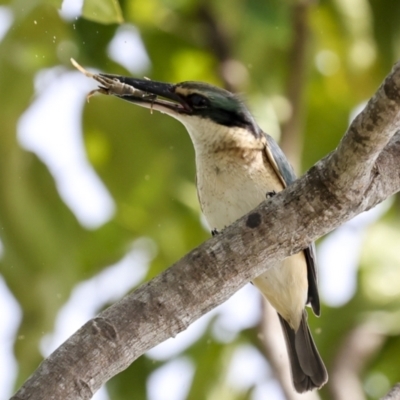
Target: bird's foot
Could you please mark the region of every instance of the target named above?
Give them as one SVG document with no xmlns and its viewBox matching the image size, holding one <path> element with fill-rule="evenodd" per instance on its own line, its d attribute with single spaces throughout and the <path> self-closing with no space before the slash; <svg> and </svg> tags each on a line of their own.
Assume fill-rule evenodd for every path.
<svg viewBox="0 0 400 400">
<path fill-rule="evenodd" d="M 220 233 L 217 229 L 213 229 L 211 232 L 211 233 L 213 237 L 219 234 Z"/>
</svg>

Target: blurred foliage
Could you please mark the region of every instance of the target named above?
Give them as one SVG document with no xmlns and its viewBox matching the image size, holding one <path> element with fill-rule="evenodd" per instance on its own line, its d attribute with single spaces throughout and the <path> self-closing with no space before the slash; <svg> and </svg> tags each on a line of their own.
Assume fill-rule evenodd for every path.
<svg viewBox="0 0 400 400">
<path fill-rule="evenodd" d="M 122 23 L 123 21 L 122 11 L 118 2 L 113 0 L 103 0 L 101 1 L 89 0 L 84 2 L 82 10 L 82 17 L 92 20 L 99 23 L 109 24 L 118 23 Z"/>
<path fill-rule="evenodd" d="M 56 183 L 45 164 L 34 154 L 24 150 L 17 141 L 17 126 L 20 117 L 35 100 L 34 78 L 40 70 L 62 66 L 64 71 L 72 69 L 68 58 L 73 57 L 85 66 L 112 73 L 130 75 L 124 66 L 110 59 L 107 50 L 122 20 L 138 29 L 152 64 L 144 74 L 161 81 L 202 80 L 223 86 L 227 68 L 233 85 L 260 114 L 255 116 L 264 124 L 263 111 L 273 110 L 272 117 L 284 123 L 288 103 L 274 100 L 285 99 L 288 73 L 293 66 L 288 61 L 294 31 L 291 19 L 296 0 L 237 0 L 213 2 L 205 0 L 86 0 L 80 16 L 67 19 L 60 14 L 61 0 L 11 0 L 0 2 L 13 15 L 12 23 L 0 44 L 0 239 L 4 249 L 0 261 L 0 272 L 24 311 L 15 346 L 15 353 L 19 363 L 18 386 L 28 377 L 42 359 L 38 346 L 43 335 L 51 331 L 58 311 L 68 298 L 74 286 L 122 258 L 136 238 L 147 236 L 155 241 L 159 249 L 146 278 L 156 275 L 209 236 L 201 225 L 194 183 L 194 151 L 184 127 L 161 115 L 151 116 L 141 109 L 115 99 L 99 96 L 84 107 L 82 123 L 87 156 L 116 203 L 116 211 L 112 219 L 97 229 L 86 230 L 59 197 Z M 400 54 L 400 2 L 396 0 L 320 0 L 309 7 L 304 125 L 303 171 L 335 148 L 346 129 L 351 111 L 371 96 Z M 310 318 L 312 329 L 322 333 L 315 338 L 329 370 L 339 347 L 350 330 L 367 317 L 382 321 L 382 331 L 388 337 L 381 352 L 365 366 L 363 377 L 384 374 L 391 385 L 400 380 L 400 370 L 398 366 L 400 319 L 399 238 L 399 210 L 396 201 L 388 214 L 368 231 L 360 265 L 358 290 L 351 302 L 339 308 L 324 307 L 321 319 Z M 194 361 L 196 371 L 190 391 L 190 399 L 220 398 L 249 399 L 249 393 L 235 393 L 225 388 L 224 378 L 232 351 L 238 343 L 252 343 L 259 348 L 257 335 L 245 332 L 227 345 L 220 344 L 208 332 L 184 353 Z M 134 386 L 136 400 L 146 398 L 146 378 L 161 364 L 142 357 L 107 385 L 113 399 L 131 399 Z M 215 19 L 221 37 L 225 61 L 214 45 L 204 10 Z M 329 399 L 329 384 L 321 392 L 322 399 Z"/>
</svg>

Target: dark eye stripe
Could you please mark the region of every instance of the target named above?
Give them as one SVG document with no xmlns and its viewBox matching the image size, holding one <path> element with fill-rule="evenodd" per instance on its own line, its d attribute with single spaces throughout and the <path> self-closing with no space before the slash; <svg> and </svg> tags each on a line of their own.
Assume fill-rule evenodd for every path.
<svg viewBox="0 0 400 400">
<path fill-rule="evenodd" d="M 209 104 L 208 99 L 201 95 L 196 93 L 189 95 L 188 98 L 189 103 L 195 108 L 203 108 L 208 107 Z"/>
</svg>

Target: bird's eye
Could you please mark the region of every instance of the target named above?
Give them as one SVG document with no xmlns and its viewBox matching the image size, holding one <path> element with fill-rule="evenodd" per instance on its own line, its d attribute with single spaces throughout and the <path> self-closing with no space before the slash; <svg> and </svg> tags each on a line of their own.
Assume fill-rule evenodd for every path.
<svg viewBox="0 0 400 400">
<path fill-rule="evenodd" d="M 208 105 L 208 99 L 201 95 L 197 94 L 193 94 L 189 96 L 189 98 L 190 104 L 195 108 L 206 108 Z"/>
</svg>

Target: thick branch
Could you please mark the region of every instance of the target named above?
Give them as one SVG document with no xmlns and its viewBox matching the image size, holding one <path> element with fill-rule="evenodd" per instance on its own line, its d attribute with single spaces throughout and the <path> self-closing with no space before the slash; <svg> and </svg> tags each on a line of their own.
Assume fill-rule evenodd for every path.
<svg viewBox="0 0 400 400">
<path fill-rule="evenodd" d="M 386 396 L 385 396 L 380 400 L 399 400 L 400 398 L 400 385 L 399 383 L 395 385 Z"/>
<path fill-rule="evenodd" d="M 397 161 L 400 155 L 400 132 L 390 139 L 398 128 L 398 117 L 400 109 L 400 62 L 395 67 L 366 108 L 352 124 L 337 150 L 321 161 L 292 185 L 229 227 L 221 234 L 211 239 L 188 254 L 170 268 L 87 323 L 43 362 L 33 375 L 16 394 L 12 399 L 88 399 L 109 379 L 124 369 L 146 351 L 168 338 L 177 334 L 205 313 L 223 302 L 247 282 L 284 258 L 305 248 L 313 241 L 337 227 L 361 212 L 372 207 L 400 189 L 400 175 Z"/>
<path fill-rule="evenodd" d="M 364 111 L 357 116 L 349 128 L 347 133 L 341 141 L 337 149 L 331 156 L 330 168 L 328 171 L 332 177 L 332 182 L 335 182 L 338 194 L 347 195 L 350 190 L 352 195 L 357 195 L 358 191 L 363 191 L 368 184 L 368 181 L 374 176 L 371 172 L 376 160 L 395 132 L 399 127 L 399 108 L 400 74 L 396 73 L 400 67 L 398 62 L 391 74 L 383 83 L 376 94 L 368 103 Z M 335 179 L 336 176 L 340 176 L 340 179 Z"/>
</svg>

